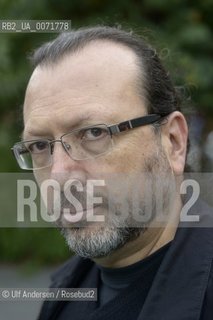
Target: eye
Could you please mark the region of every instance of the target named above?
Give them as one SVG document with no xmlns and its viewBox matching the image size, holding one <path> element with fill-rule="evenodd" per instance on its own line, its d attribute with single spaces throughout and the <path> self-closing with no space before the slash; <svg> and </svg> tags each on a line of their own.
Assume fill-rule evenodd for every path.
<svg viewBox="0 0 213 320">
<path fill-rule="evenodd" d="M 29 152 L 29 151 L 26 147 L 25 145 L 18 145 L 16 148 L 19 154 L 22 155 Z"/>
<path fill-rule="evenodd" d="M 97 140 L 105 137 L 109 134 L 108 133 L 107 129 L 98 127 L 92 127 L 94 128 L 89 128 L 85 130 L 83 130 L 81 137 L 81 139 L 86 140 Z"/>
<path fill-rule="evenodd" d="M 32 143 L 27 144 L 26 146 L 28 150 L 32 153 L 39 153 L 45 151 L 49 149 L 49 145 L 48 141 L 44 141 L 40 140 L 42 141 L 36 141 Z"/>
</svg>

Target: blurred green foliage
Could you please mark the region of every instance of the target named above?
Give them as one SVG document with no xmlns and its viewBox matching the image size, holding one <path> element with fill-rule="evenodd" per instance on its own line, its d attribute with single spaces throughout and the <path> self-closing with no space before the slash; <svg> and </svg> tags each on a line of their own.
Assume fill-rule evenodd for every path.
<svg viewBox="0 0 213 320">
<path fill-rule="evenodd" d="M 73 28 L 98 24 L 121 25 L 125 28 L 133 30 L 149 39 L 152 44 L 156 47 L 162 60 L 169 69 L 177 85 L 186 89 L 188 99 L 193 99 L 194 105 L 201 114 L 207 115 L 207 121 L 213 114 L 213 93 L 212 89 L 213 77 L 213 66 L 212 62 L 213 50 L 213 0 L 116 0 L 60 0 L 39 0 L 35 1 L 23 0 L 0 0 L 0 19 L 71 19 Z M 19 171 L 10 151 L 11 145 L 18 140 L 22 127 L 22 114 L 21 107 L 23 102 L 25 89 L 32 69 L 27 61 L 27 56 L 38 46 L 45 41 L 55 37 L 55 34 L 28 34 L 24 33 L 16 34 L 6 34 L 0 33 L 0 40 L 0 171 L 4 172 Z M 43 262 L 55 262 L 67 256 L 68 252 L 60 235 L 54 230 L 36 230 L 0 230 L 0 244 L 1 258 L 14 260 L 38 258 Z"/>
<path fill-rule="evenodd" d="M 65 244 L 64 238 L 62 236 L 59 231 L 53 228 L 37 229 L 24 229 L 26 228 L 20 229 L 10 228 L 12 229 L 0 229 L 0 244 L 1 262 L 12 262 L 19 263 L 24 262 L 37 265 L 45 264 L 48 265 L 62 261 L 65 258 L 71 255 L 68 248 Z"/>
</svg>

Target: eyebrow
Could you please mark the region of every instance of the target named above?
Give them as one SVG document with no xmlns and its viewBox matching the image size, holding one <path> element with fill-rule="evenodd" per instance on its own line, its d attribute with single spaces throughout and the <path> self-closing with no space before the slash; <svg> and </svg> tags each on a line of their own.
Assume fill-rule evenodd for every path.
<svg viewBox="0 0 213 320">
<path fill-rule="evenodd" d="M 74 130 L 78 128 L 80 129 L 82 127 L 89 126 L 94 124 L 95 125 L 99 123 L 104 123 L 107 121 L 101 122 L 103 121 L 95 121 L 95 123 L 91 123 L 92 119 L 94 122 L 94 114 L 90 114 L 81 118 L 76 121 L 71 125 L 70 125 L 67 120 L 67 124 L 64 126 L 67 127 L 67 128 L 64 133 Z M 38 129 L 30 128 L 27 131 L 24 129 L 21 134 L 20 137 L 21 140 L 31 140 L 31 136 L 37 137 L 41 136 L 40 137 L 48 136 L 51 134 L 46 131 L 42 131 L 42 129 Z M 29 135 L 29 139 L 28 137 Z"/>
</svg>

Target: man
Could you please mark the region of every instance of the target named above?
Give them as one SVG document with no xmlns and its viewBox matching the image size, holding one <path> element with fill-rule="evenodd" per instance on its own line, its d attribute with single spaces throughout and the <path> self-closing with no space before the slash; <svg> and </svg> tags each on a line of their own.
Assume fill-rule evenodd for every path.
<svg viewBox="0 0 213 320">
<path fill-rule="evenodd" d="M 54 275 L 52 287 L 71 288 L 98 288 L 98 301 L 63 302 L 45 302 L 39 316 L 39 320 L 56 319 L 167 319 L 171 320 L 196 319 L 213 319 L 213 311 L 211 301 L 213 294 L 213 270 L 211 266 L 213 257 L 213 236 L 210 228 L 186 228 L 187 224 L 178 226 L 181 215 L 188 216 L 182 212 L 184 207 L 179 190 L 186 165 L 188 130 L 186 121 L 180 109 L 178 97 L 167 72 L 163 68 L 155 51 L 140 38 L 132 34 L 119 29 L 107 27 L 96 27 L 82 29 L 61 35 L 52 42 L 45 44 L 34 53 L 33 60 L 35 67 L 27 88 L 24 106 L 24 125 L 23 142 L 14 145 L 14 152 L 22 169 L 33 169 L 39 186 L 47 179 L 53 179 L 63 188 L 68 180 L 76 181 L 76 185 L 64 189 L 61 193 L 60 216 L 57 223 L 69 246 L 77 255 L 69 261 Z M 102 200 L 92 207 L 86 202 L 88 181 L 103 181 L 96 195 L 101 196 Z M 79 210 L 70 204 L 66 196 L 67 189 L 71 190 L 82 206 Z M 48 211 L 53 214 L 55 203 L 51 194 L 47 203 Z M 200 211 L 207 213 L 207 207 L 199 203 L 195 213 L 191 209 L 190 216 Z M 78 221 L 70 220 L 63 209 L 69 207 L 70 217 L 81 216 Z M 137 211 L 135 207 L 135 195 L 139 195 Z M 158 223 L 161 214 L 167 218 Z"/>
</svg>

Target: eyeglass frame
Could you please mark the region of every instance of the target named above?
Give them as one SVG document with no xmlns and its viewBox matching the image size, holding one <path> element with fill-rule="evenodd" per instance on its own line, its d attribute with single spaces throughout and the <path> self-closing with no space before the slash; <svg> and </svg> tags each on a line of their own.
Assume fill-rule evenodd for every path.
<svg viewBox="0 0 213 320">
<path fill-rule="evenodd" d="M 110 125 L 103 124 L 98 124 L 84 127 L 77 129 L 75 129 L 69 132 L 64 134 L 58 139 L 51 140 L 45 139 L 43 139 L 49 142 L 50 150 L 50 155 L 52 155 L 51 146 L 52 144 L 56 142 L 60 142 L 66 152 L 73 160 L 78 161 L 87 160 L 85 159 L 76 159 L 72 158 L 72 156 L 68 151 L 64 145 L 64 143 L 62 140 L 63 137 L 72 133 L 79 130 L 87 129 L 102 125 L 106 126 L 109 132 L 111 138 L 112 140 L 112 136 L 135 128 L 147 125 L 153 124 L 165 117 L 168 116 L 169 113 L 165 114 L 150 114 L 140 117 L 135 118 L 118 123 Z M 49 165 L 39 168 L 22 168 L 18 160 L 20 157 L 16 150 L 16 145 L 23 143 L 43 140 L 41 139 L 32 139 L 30 140 L 25 140 L 15 143 L 11 150 L 13 153 L 17 162 L 21 169 L 26 170 L 38 170 L 49 166 Z M 100 153 L 97 157 L 101 156 L 102 155 L 106 153 Z M 92 159 L 94 158 L 90 158 L 88 159 Z"/>
</svg>

